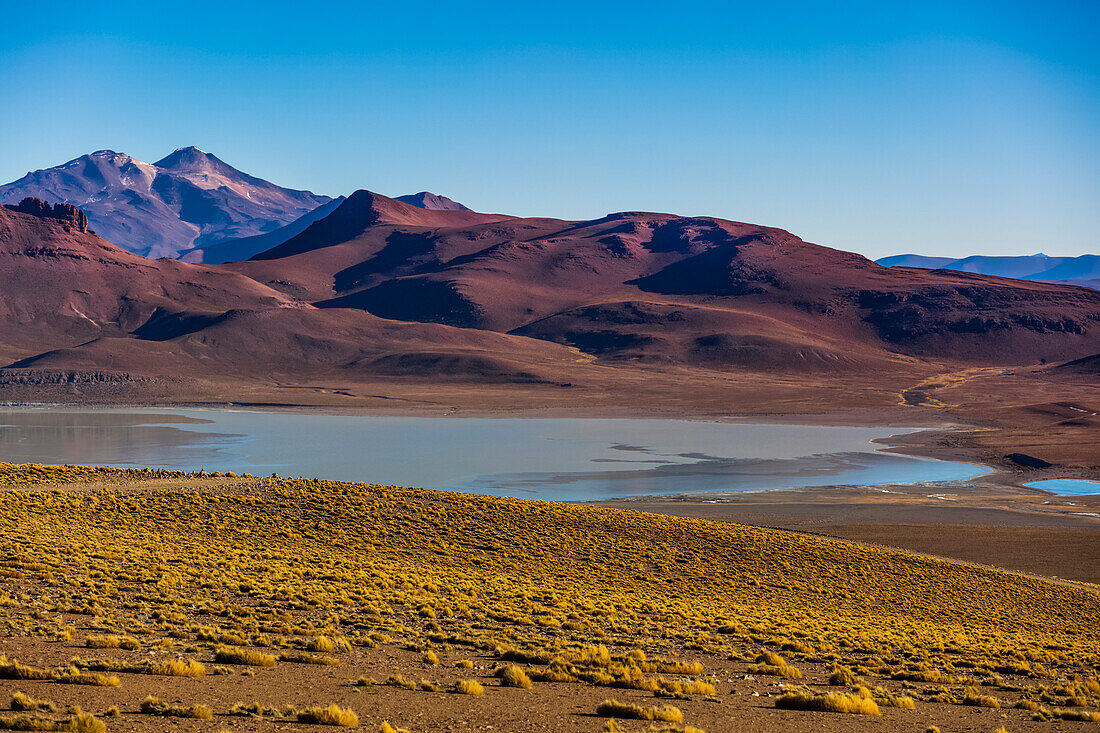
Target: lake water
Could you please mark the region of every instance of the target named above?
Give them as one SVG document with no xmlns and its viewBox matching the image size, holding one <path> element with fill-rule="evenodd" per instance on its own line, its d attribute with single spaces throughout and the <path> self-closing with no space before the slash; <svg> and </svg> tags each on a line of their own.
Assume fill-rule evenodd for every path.
<svg viewBox="0 0 1100 733">
<path fill-rule="evenodd" d="M 1100 482 L 1077 479 L 1047 479 L 1026 483 L 1025 486 L 1041 489 L 1058 495 L 1077 496 L 1095 494 L 1100 494 Z"/>
<path fill-rule="evenodd" d="M 227 471 L 361 481 L 550 500 L 593 500 L 634 495 L 758 490 L 827 485 L 861 485 L 969 479 L 987 472 L 981 466 L 913 458 L 878 452 L 870 441 L 907 431 L 894 428 L 800 426 L 647 419 L 481 418 L 388 417 L 215 410 L 38 408 L 0 409 L 0 461 Z"/>
</svg>

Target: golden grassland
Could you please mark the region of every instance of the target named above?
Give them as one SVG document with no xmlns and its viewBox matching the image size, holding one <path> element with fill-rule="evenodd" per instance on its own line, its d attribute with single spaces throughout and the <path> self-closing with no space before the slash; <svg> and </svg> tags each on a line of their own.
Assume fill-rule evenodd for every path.
<svg viewBox="0 0 1100 733">
<path fill-rule="evenodd" d="M 0 676 L 21 690 L 12 715 L 0 714 L 0 729 L 101 730 L 121 714 L 130 729 L 175 716 L 232 728 L 232 722 L 263 719 L 397 731 L 385 718 L 409 725 L 397 711 L 352 710 L 327 699 L 285 699 L 281 705 L 221 701 L 216 680 L 245 677 L 241 685 L 288 668 L 340 668 L 345 689 L 385 689 L 409 697 L 408 706 L 452 705 L 461 696 L 497 700 L 549 690 L 594 688 L 600 702 L 561 730 L 652 730 L 698 730 L 699 718 L 734 720 L 746 703 L 741 690 L 767 679 L 775 695 L 766 704 L 778 715 L 915 716 L 979 708 L 1028 722 L 1100 720 L 1100 594 L 1096 590 L 895 551 L 775 530 L 607 509 L 315 480 L 0 464 L 0 647 L 9 654 L 26 639 L 64 647 L 65 663 L 0 657 Z M 159 689 L 171 690 L 172 678 L 209 680 L 209 699 L 185 704 L 126 693 L 153 675 L 164 679 Z M 113 706 L 63 712 L 36 697 L 63 686 L 68 691 L 110 686 Z M 364 654 L 381 648 L 411 653 L 428 679 L 408 679 L 390 669 L 364 666 Z"/>
</svg>

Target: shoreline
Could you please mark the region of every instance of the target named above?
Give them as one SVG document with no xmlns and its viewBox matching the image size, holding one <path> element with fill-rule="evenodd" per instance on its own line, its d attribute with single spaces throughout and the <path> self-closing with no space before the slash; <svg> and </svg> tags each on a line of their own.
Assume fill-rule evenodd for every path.
<svg viewBox="0 0 1100 733">
<path fill-rule="evenodd" d="M 292 403 L 186 402 L 167 404 L 88 402 L 50 402 L 10 401 L 0 403 L 0 409 L 110 411 L 130 410 L 139 411 L 204 411 L 238 413 L 267 413 L 378 417 L 499 419 L 595 419 L 678 420 L 687 422 L 834 427 L 897 428 L 904 431 L 869 441 L 875 452 L 973 466 L 986 472 L 965 481 L 980 482 L 1046 496 L 1069 496 L 1024 484 L 1049 479 L 1075 479 L 1100 481 L 1100 471 L 1083 471 L 1069 467 L 1031 468 L 1010 471 L 982 458 L 976 449 L 959 445 L 945 445 L 944 437 L 969 431 L 984 431 L 992 429 L 947 418 L 918 419 L 931 416 L 900 415 L 897 411 L 876 409 L 853 411 L 812 413 L 708 413 L 700 411 L 677 412 L 661 407 L 593 407 L 439 408 L 422 405 L 337 407 Z M 729 492 L 717 491 L 708 494 L 790 491 L 814 487 L 792 487 Z M 658 499 L 686 494 L 645 494 L 638 497 Z M 873 484 L 843 484 L 844 487 L 869 487 Z"/>
</svg>

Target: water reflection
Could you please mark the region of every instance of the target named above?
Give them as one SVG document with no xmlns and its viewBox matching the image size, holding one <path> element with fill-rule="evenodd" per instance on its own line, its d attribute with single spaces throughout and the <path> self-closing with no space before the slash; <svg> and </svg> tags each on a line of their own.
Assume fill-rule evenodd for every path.
<svg viewBox="0 0 1100 733">
<path fill-rule="evenodd" d="M 877 453 L 870 441 L 899 433 L 898 429 L 776 425 L 644 419 L 566 419 L 385 417 L 211 410 L 105 409 L 25 409 L 0 410 L 0 461 L 65 463 L 217 470 L 339 479 L 559 500 L 580 500 L 646 494 L 773 489 L 820 485 L 857 485 L 967 479 L 983 473 L 982 467 Z"/>
</svg>

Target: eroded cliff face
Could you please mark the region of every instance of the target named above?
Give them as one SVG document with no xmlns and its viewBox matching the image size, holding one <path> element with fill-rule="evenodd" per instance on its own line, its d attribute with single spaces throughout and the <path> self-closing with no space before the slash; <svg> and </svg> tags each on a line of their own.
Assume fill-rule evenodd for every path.
<svg viewBox="0 0 1100 733">
<path fill-rule="evenodd" d="M 84 233 L 88 232 L 88 217 L 79 207 L 63 203 L 52 204 L 33 197 L 26 197 L 18 204 L 4 206 L 10 210 L 43 218 L 59 220 L 75 232 Z"/>
</svg>

